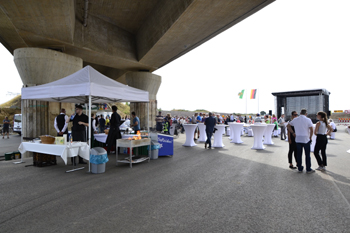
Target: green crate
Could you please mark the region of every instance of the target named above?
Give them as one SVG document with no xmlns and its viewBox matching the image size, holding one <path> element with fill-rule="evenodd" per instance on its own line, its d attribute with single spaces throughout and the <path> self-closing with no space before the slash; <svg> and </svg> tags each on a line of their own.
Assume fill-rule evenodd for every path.
<svg viewBox="0 0 350 233">
<path fill-rule="evenodd" d="M 21 159 L 21 153 L 19 151 L 15 151 L 13 152 L 14 158 L 15 159 Z"/>
<path fill-rule="evenodd" d="M 5 153 L 5 160 L 11 160 L 15 159 L 15 154 L 14 156 L 13 152 L 7 152 L 9 153 Z"/>
<path fill-rule="evenodd" d="M 135 148 L 138 150 L 138 155 L 141 156 L 148 156 L 148 146 L 141 146 L 143 147 L 139 147 Z"/>
</svg>

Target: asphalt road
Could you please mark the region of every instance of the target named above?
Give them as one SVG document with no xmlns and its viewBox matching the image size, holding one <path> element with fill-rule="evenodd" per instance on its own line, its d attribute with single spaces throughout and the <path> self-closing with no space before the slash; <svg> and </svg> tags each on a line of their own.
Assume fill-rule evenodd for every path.
<svg viewBox="0 0 350 233">
<path fill-rule="evenodd" d="M 4 154 L 9 152 L 18 151 L 18 147 L 21 141 L 21 137 L 17 134 L 11 134 L 9 139 L 8 140 L 6 135 L 4 139 L 2 139 L 2 135 L 1 133 L 0 142 L 0 160 L 3 159 L 4 159 Z"/>
<path fill-rule="evenodd" d="M 64 173 L 71 167 L 64 165 L 62 160 L 58 157 L 58 165 L 44 168 L 32 167 L 24 167 L 32 162 L 27 158 L 25 164 L 16 165 L 9 161 L 0 161 L 0 232 L 166 232 L 326 232 L 350 232 L 350 173 L 349 164 L 350 154 L 346 153 L 349 148 L 350 135 L 346 134 L 343 128 L 339 128 L 337 139 L 329 142 L 328 151 L 328 173 L 317 172 L 313 174 L 299 173 L 288 168 L 287 157 L 288 143 L 274 138 L 275 146 L 269 146 L 263 151 L 250 150 L 254 138 L 243 137 L 244 144 L 238 145 L 229 143 L 229 139 L 225 137 L 223 141 L 226 146 L 222 149 L 204 150 L 203 144 L 190 148 L 181 146 L 185 140 L 185 134 L 175 141 L 175 154 L 173 158 L 162 157 L 149 163 L 138 164 L 131 169 L 125 164 L 115 166 L 115 157 L 110 155 L 105 174 L 86 174 L 87 169 L 72 173 Z M 316 168 L 316 160 L 312 158 L 313 168 Z"/>
</svg>

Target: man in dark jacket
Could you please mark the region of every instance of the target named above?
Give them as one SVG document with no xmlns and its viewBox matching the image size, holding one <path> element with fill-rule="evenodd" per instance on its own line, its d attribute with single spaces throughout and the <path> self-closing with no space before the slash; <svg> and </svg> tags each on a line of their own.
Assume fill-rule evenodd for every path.
<svg viewBox="0 0 350 233">
<path fill-rule="evenodd" d="M 76 108 L 76 114 L 72 115 L 70 119 L 69 117 L 66 122 L 73 122 L 72 133 L 73 142 L 74 141 L 76 141 L 87 142 L 86 127 L 89 127 L 88 122 L 89 122 L 88 117 L 88 116 L 83 113 L 83 108 L 81 105 L 77 105 Z M 83 158 L 79 156 L 79 164 L 86 164 L 86 162 L 84 162 Z M 72 162 L 76 163 L 75 158 L 75 156 L 73 160 L 73 158 L 71 158 Z"/>
<path fill-rule="evenodd" d="M 106 122 L 104 118 L 104 115 L 101 115 L 101 119 L 100 117 L 99 122 L 100 133 L 104 133 L 105 127 Z"/>
<path fill-rule="evenodd" d="M 117 112 L 117 108 L 116 106 L 112 106 L 112 109 L 113 113 L 110 120 L 110 126 L 109 133 L 107 139 L 107 145 L 108 143 L 107 150 L 107 154 L 109 154 L 111 150 L 112 147 L 116 145 L 116 140 L 122 138 L 121 135 L 120 130 L 119 126 L 120 127 L 121 118 L 119 114 Z"/>
<path fill-rule="evenodd" d="M 217 119 L 213 118 L 211 111 L 208 118 L 206 118 L 204 123 L 206 126 L 207 141 L 205 143 L 205 149 L 207 148 L 207 144 L 209 144 L 208 150 L 209 149 L 211 149 L 211 140 L 215 125 L 216 125 L 216 120 Z"/>
</svg>

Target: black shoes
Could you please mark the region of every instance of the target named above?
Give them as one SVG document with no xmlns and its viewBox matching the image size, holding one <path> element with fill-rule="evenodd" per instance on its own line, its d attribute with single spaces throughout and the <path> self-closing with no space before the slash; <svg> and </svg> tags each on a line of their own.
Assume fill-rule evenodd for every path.
<svg viewBox="0 0 350 233">
<path fill-rule="evenodd" d="M 292 165 L 290 165 L 289 168 L 292 169 L 297 169 L 297 167 L 295 167 Z"/>
<path fill-rule="evenodd" d="M 205 143 L 205 149 L 207 149 L 207 143 Z"/>
</svg>

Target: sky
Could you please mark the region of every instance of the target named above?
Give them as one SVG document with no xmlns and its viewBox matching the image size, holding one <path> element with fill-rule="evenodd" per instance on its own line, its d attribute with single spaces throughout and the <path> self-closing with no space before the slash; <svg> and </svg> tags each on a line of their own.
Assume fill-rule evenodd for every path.
<svg viewBox="0 0 350 233">
<path fill-rule="evenodd" d="M 350 0 L 278 0 L 268 6 L 188 53 L 154 72 L 162 77 L 162 83 L 157 95 L 158 107 L 164 110 L 181 109 L 191 110 L 202 109 L 219 112 L 245 112 L 247 107 L 248 114 L 261 111 L 274 110 L 274 98 L 270 93 L 275 92 L 322 88 L 331 92 L 330 99 L 330 110 L 337 110 L 350 109 L 346 94 L 350 87 L 350 15 L 348 11 L 350 7 Z M 4 85 L 0 85 L 0 103 L 5 102 L 13 97 L 8 92 L 20 93 L 22 83 L 13 61 L 13 57 L 4 47 L 0 46 L 0 61 L 2 73 L 1 81 Z M 243 90 L 250 95 L 250 89 L 258 89 L 256 100 L 239 99 L 238 94 Z"/>
</svg>

